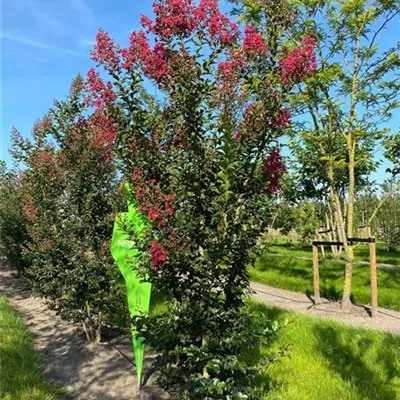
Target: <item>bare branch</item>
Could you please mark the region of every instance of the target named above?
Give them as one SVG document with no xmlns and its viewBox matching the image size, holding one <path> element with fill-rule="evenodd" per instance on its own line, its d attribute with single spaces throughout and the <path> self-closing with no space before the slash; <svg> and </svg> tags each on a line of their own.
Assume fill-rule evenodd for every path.
<svg viewBox="0 0 400 400">
<path fill-rule="evenodd" d="M 400 180 L 395 186 L 393 190 L 381 199 L 377 206 L 372 215 L 369 219 L 367 223 L 367 226 L 370 226 L 373 220 L 376 216 L 378 212 L 383 205 L 386 201 L 389 198 L 398 191 L 400 190 Z"/>
</svg>

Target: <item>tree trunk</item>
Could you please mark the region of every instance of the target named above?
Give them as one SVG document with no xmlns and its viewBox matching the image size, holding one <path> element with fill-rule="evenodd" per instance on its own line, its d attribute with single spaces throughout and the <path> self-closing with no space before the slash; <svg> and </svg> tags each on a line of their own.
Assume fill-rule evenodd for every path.
<svg viewBox="0 0 400 400">
<path fill-rule="evenodd" d="M 347 231 L 346 240 L 353 237 L 354 229 L 353 225 L 354 217 L 355 186 L 355 148 L 350 135 L 348 144 L 349 150 L 349 162 L 348 166 L 349 180 L 349 194 L 347 212 Z M 345 270 L 345 275 L 343 292 L 342 303 L 342 310 L 349 310 L 351 303 L 350 299 L 351 297 L 352 272 L 354 259 L 354 251 L 351 242 L 347 247 L 346 251 Z"/>
<path fill-rule="evenodd" d="M 99 311 L 97 319 L 97 325 L 95 337 L 95 343 L 96 345 L 100 344 L 101 338 L 102 320 L 102 313 L 103 312 Z"/>
<path fill-rule="evenodd" d="M 341 305 L 343 310 L 349 310 L 351 303 L 351 299 L 350 301 L 351 295 L 352 273 L 354 257 L 354 253 L 353 246 L 349 245 L 347 253 L 346 251 L 345 270 L 345 275 L 342 301 Z"/>
</svg>

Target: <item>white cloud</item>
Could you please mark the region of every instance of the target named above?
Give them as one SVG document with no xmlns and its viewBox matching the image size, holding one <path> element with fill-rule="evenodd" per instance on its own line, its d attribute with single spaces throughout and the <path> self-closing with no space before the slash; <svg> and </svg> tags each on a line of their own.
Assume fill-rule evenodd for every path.
<svg viewBox="0 0 400 400">
<path fill-rule="evenodd" d="M 73 9 L 80 14 L 81 18 L 85 20 L 88 26 L 91 30 L 94 26 L 94 13 L 84 0 L 70 0 L 70 4 Z"/>
<path fill-rule="evenodd" d="M 42 8 L 40 2 L 36 2 L 32 0 L 27 0 L 25 3 L 29 8 L 34 19 L 38 27 L 43 30 L 49 32 L 49 31 L 53 34 L 66 33 L 63 24 L 56 18 L 54 14 Z"/>
<path fill-rule="evenodd" d="M 36 57 L 35 60 L 40 63 L 48 63 L 51 62 L 47 59 L 39 57 Z"/>
<path fill-rule="evenodd" d="M 96 43 L 96 41 L 92 39 L 82 39 L 80 42 L 82 46 L 87 47 L 93 47 Z"/>
<path fill-rule="evenodd" d="M 43 49 L 50 50 L 54 47 L 52 46 L 34 39 L 23 36 L 16 35 L 5 32 L 1 32 L 0 36 L 3 40 L 4 39 L 18 43 L 29 46 Z"/>
<path fill-rule="evenodd" d="M 62 52 L 69 55 L 87 57 L 88 54 L 81 52 L 58 46 L 51 45 L 34 39 L 23 36 L 11 34 L 12 33 L 2 32 L 0 35 L 1 39 L 7 40 L 24 45 L 28 46 L 42 49 L 57 52 Z"/>
<path fill-rule="evenodd" d="M 64 49 L 65 53 L 70 55 L 84 57 L 88 57 L 88 53 L 85 53 L 72 50 L 68 49 Z"/>
</svg>

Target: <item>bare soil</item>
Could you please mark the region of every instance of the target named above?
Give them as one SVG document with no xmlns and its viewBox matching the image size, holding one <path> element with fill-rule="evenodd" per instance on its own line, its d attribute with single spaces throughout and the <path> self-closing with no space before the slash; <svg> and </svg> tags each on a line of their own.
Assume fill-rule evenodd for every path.
<svg viewBox="0 0 400 400">
<path fill-rule="evenodd" d="M 265 303 L 284 310 L 299 312 L 307 315 L 329 319 L 353 326 L 374 329 L 400 335 L 400 312 L 396 311 L 379 308 L 377 316 L 371 318 L 371 311 L 368 305 L 353 305 L 348 312 L 344 312 L 341 308 L 340 303 L 321 299 L 321 304 L 315 305 L 312 297 L 308 295 L 269 286 L 256 282 L 252 282 L 251 287 L 254 293 L 253 298 L 260 302 Z"/>
</svg>

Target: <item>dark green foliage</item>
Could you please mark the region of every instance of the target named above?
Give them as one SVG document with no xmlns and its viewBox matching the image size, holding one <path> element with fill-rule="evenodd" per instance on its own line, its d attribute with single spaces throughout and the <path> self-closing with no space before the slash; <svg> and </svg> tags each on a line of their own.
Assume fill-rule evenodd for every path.
<svg viewBox="0 0 400 400">
<path fill-rule="evenodd" d="M 23 250 L 29 243 L 29 236 L 27 230 L 27 226 L 28 220 L 24 214 L 22 180 L 22 175 L 12 171 L 7 171 L 5 166 L 2 162 L 0 165 L 0 252 L 1 262 L 13 270 L 19 275 L 23 274 L 29 265 L 28 261 L 22 254 Z"/>
<path fill-rule="evenodd" d="M 117 313 L 124 313 L 125 296 L 121 286 L 118 282 L 119 274 L 115 267 L 109 251 L 115 208 L 120 206 L 115 166 L 108 157 L 107 150 L 96 145 L 94 133 L 91 129 L 90 117 L 85 117 L 81 88 L 82 80 L 79 76 L 73 83 L 70 97 L 65 102 L 56 102 L 55 106 L 46 117 L 35 125 L 32 143 L 15 138 L 14 156 L 27 165 L 23 175 L 23 187 L 26 205 L 30 220 L 28 229 L 31 240 L 29 248 L 25 249 L 24 254 L 31 264 L 28 275 L 33 288 L 41 295 L 53 302 L 59 312 L 66 317 L 82 323 L 88 339 L 100 341 L 102 321 Z"/>
</svg>

